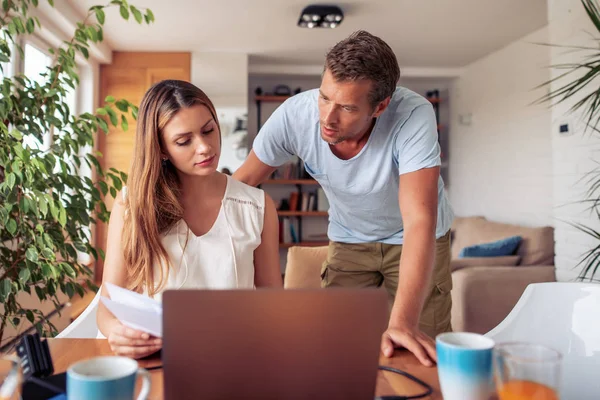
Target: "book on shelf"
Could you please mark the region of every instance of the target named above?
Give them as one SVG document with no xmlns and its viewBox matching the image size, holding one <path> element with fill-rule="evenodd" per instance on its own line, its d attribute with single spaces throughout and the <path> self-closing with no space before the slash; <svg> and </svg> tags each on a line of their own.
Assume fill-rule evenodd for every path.
<svg viewBox="0 0 600 400">
<path fill-rule="evenodd" d="M 280 232 L 279 230 L 280 243 L 298 243 L 302 240 L 298 237 L 299 227 L 299 221 L 294 218 L 285 217 L 280 220 L 279 226 Z"/>
<path fill-rule="evenodd" d="M 319 211 L 328 211 L 329 209 L 329 203 L 324 191 L 321 187 L 319 187 L 316 192 L 316 210 Z"/>
<path fill-rule="evenodd" d="M 318 203 L 317 200 L 317 191 L 305 192 L 294 191 L 289 194 L 287 201 L 281 203 L 279 210 L 282 211 L 299 211 L 303 212 L 312 211 L 318 211 L 317 208 Z"/>
</svg>

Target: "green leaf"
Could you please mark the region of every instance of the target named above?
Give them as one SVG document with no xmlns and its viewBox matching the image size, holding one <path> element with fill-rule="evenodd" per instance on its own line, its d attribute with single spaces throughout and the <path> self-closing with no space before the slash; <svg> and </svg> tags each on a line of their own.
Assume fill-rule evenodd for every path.
<svg viewBox="0 0 600 400">
<path fill-rule="evenodd" d="M 125 100 L 121 99 L 122 100 L 118 100 L 115 104 L 118 109 L 122 112 L 126 113 L 128 110 L 129 106 L 129 102 Z"/>
<path fill-rule="evenodd" d="M 11 173 L 9 173 L 6 178 L 6 183 L 11 190 L 12 190 L 15 184 L 16 180 L 15 174 Z"/>
<path fill-rule="evenodd" d="M 98 108 L 96 111 L 97 116 L 98 115 L 105 116 L 107 115 L 107 112 L 105 108 Z"/>
<path fill-rule="evenodd" d="M 120 13 L 122 17 L 126 20 L 130 19 L 129 18 L 129 11 L 125 6 L 121 5 L 120 8 Z"/>
<path fill-rule="evenodd" d="M 89 59 L 89 52 L 87 48 L 83 46 L 77 45 L 76 46 L 81 53 L 83 54 L 86 59 Z"/>
<path fill-rule="evenodd" d="M 136 7 L 132 6 L 130 6 L 130 9 L 136 21 L 140 24 L 143 22 L 143 18 L 142 14 Z"/>
<path fill-rule="evenodd" d="M 26 23 L 26 29 L 29 34 L 31 34 L 34 32 L 35 28 L 35 23 L 34 19 L 30 18 L 29 17 Z"/>
<path fill-rule="evenodd" d="M 150 9 L 147 9 L 146 11 L 146 15 L 148 19 L 150 22 L 154 22 L 155 20 L 155 19 L 154 15 Z"/>
<path fill-rule="evenodd" d="M 11 281 L 8 279 L 3 279 L 0 283 L 0 298 L 6 298 L 11 292 Z"/>
<path fill-rule="evenodd" d="M 99 23 L 102 25 L 105 23 L 105 13 L 103 9 L 101 8 L 96 8 L 95 11 L 96 17 Z"/>
<path fill-rule="evenodd" d="M 109 95 L 109 96 L 106 97 L 105 100 L 106 103 L 112 103 L 116 100 L 115 99 L 114 97 Z"/>
<path fill-rule="evenodd" d="M 44 293 L 39 286 L 35 286 L 35 291 L 39 299 L 42 300 L 45 298 L 45 294 Z"/>
<path fill-rule="evenodd" d="M 19 273 L 19 278 L 22 283 L 25 284 L 29 281 L 31 274 L 28 268 L 23 268 Z"/>
<path fill-rule="evenodd" d="M 53 260 L 55 256 L 54 252 L 51 249 L 45 248 L 42 251 L 42 256 L 46 258 L 47 259 Z"/>
<path fill-rule="evenodd" d="M 14 219 L 10 219 L 6 225 L 6 228 L 10 234 L 14 236 L 15 232 L 17 231 L 17 224 L 15 220 Z"/>
<path fill-rule="evenodd" d="M 128 129 L 128 124 L 127 120 L 124 115 L 121 115 L 121 126 L 123 131 L 127 131 Z"/>
<path fill-rule="evenodd" d="M 93 27 L 89 26 L 86 30 L 86 32 L 88 36 L 93 42 L 97 42 L 98 40 L 98 36 L 97 32 Z"/>
<path fill-rule="evenodd" d="M 69 298 L 72 298 L 74 294 L 74 288 L 72 283 L 70 282 L 69 281 L 66 285 L 66 291 Z"/>
<path fill-rule="evenodd" d="M 42 273 L 45 278 L 52 278 L 53 276 L 54 275 L 52 270 L 48 264 L 44 263 L 42 266 Z"/>
<path fill-rule="evenodd" d="M 66 213 L 65 209 L 61 207 L 59 213 L 59 217 L 58 219 L 59 223 L 63 228 L 66 224 Z"/>
<path fill-rule="evenodd" d="M 19 141 L 22 140 L 23 136 L 17 129 L 12 129 L 9 134 L 14 138 Z"/>
<path fill-rule="evenodd" d="M 48 205 L 45 196 L 40 196 L 38 199 L 38 203 L 39 209 L 41 213 L 44 218 L 47 216 L 48 209 Z"/>
<path fill-rule="evenodd" d="M 30 208 L 30 202 L 28 198 L 26 197 L 22 197 L 21 199 L 20 206 L 23 213 L 26 214 L 29 212 Z"/>
<path fill-rule="evenodd" d="M 116 113 L 113 109 L 109 108 L 106 109 L 109 115 L 112 125 L 116 127 L 118 124 L 118 118 Z"/>
<path fill-rule="evenodd" d="M 68 264 L 66 263 L 61 263 L 60 265 L 65 273 L 70 277 L 72 278 L 76 278 L 76 273 L 74 269 Z"/>
<path fill-rule="evenodd" d="M 37 249 L 33 247 L 29 247 L 26 252 L 26 258 L 30 261 L 34 263 L 36 263 L 38 260 L 38 253 Z"/>
<path fill-rule="evenodd" d="M 98 119 L 98 124 L 103 131 L 107 134 L 109 133 L 109 129 L 108 125 L 106 121 L 102 119 Z"/>
<path fill-rule="evenodd" d="M 103 181 L 99 181 L 98 184 L 103 195 L 105 197 L 108 192 L 108 185 Z"/>
<path fill-rule="evenodd" d="M 59 213 L 58 208 L 55 203 L 54 201 L 50 201 L 49 204 L 49 206 L 50 212 L 54 220 L 58 220 Z"/>
<path fill-rule="evenodd" d="M 32 323 L 34 323 L 34 315 L 32 311 L 30 310 L 26 310 L 26 316 L 28 320 Z M 50 3 L 51 0 L 49 0 Z M 37 285 L 36 288 L 37 290 Z M 39 292 L 38 295 L 39 297 Z"/>
</svg>

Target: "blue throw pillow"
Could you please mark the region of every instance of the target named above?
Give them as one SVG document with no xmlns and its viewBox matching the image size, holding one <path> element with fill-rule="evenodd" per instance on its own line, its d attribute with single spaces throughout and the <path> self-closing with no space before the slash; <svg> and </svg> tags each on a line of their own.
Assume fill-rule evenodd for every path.
<svg viewBox="0 0 600 400">
<path fill-rule="evenodd" d="M 462 249 L 459 254 L 459 258 L 472 257 L 492 257 L 513 255 L 517 249 L 522 239 L 522 236 L 513 236 L 493 242 L 469 246 Z"/>
</svg>

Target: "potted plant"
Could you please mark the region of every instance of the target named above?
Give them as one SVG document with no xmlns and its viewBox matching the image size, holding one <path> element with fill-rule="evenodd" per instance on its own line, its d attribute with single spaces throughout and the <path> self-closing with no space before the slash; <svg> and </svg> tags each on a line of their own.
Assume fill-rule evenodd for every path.
<svg viewBox="0 0 600 400">
<path fill-rule="evenodd" d="M 103 199 L 109 194 L 114 198 L 126 179 L 126 174 L 115 169 L 103 171 L 98 160 L 99 155 L 94 149 L 95 135 L 109 132 L 109 124 L 127 127 L 129 117 L 136 118 L 137 108 L 125 99 L 117 100 L 109 96 L 104 106 L 91 113 L 76 115 L 69 108 L 67 96 L 79 83 L 76 55 L 88 58 L 90 44 L 102 42 L 106 8 L 118 7 L 122 18 L 149 24 L 155 19 L 150 10 L 141 10 L 123 0 L 113 0 L 109 4 L 91 7 L 83 21 L 78 24 L 71 40 L 63 42 L 60 47 L 49 49 L 54 61 L 37 82 L 21 74 L 3 78 L 0 85 L 0 302 L 4 309 L 0 317 L 0 342 L 8 325 L 16 327 L 27 320 L 43 335 L 53 335 L 57 330 L 39 309 L 22 307 L 19 297 L 24 292 L 36 295 L 40 301 L 52 301 L 58 311 L 61 307 L 57 295 L 61 292 L 71 297 L 84 294 L 85 286 L 96 289 L 90 279 L 92 271 L 82 260 L 81 254 L 91 255 L 96 259 L 104 256 L 92 242 L 91 227 L 99 221 L 108 222 L 109 213 Z M 41 28 L 40 22 L 30 11 L 38 6 L 38 0 L 2 0 L 0 11 L 0 63 L 9 62 L 14 51 L 24 54 L 18 38 L 33 34 Z M 53 139 L 45 149 L 42 145 L 45 132 Z M 79 174 L 82 167 L 91 169 L 92 177 Z"/>
</svg>

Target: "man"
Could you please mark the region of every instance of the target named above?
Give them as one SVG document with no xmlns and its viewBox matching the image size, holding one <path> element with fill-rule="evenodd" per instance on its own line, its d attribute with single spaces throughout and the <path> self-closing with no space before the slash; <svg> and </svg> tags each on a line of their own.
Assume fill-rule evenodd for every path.
<svg viewBox="0 0 600 400">
<path fill-rule="evenodd" d="M 328 255 L 321 274 L 323 286 L 367 287 L 383 285 L 394 300 L 388 327 L 382 338 L 382 351 L 388 357 L 392 355 L 394 346 L 407 348 L 425 365 L 432 365 L 436 358 L 434 338 L 438 333 L 450 331 L 451 286 L 450 263 L 450 230 L 453 214 L 444 191 L 444 185 L 439 173 L 440 157 L 435 114 L 432 105 L 423 97 L 405 88 L 395 88 L 401 74 L 394 53 L 384 41 L 364 31 L 359 31 L 334 46 L 327 55 L 320 88 L 299 94 L 287 100 L 272 114 L 255 139 L 253 148 L 244 164 L 235 172 L 234 177 L 251 185 L 259 185 L 278 167 L 295 155 L 304 161 L 305 168 L 322 186 L 330 203 L 328 236 L 330 240 Z"/>
</svg>

